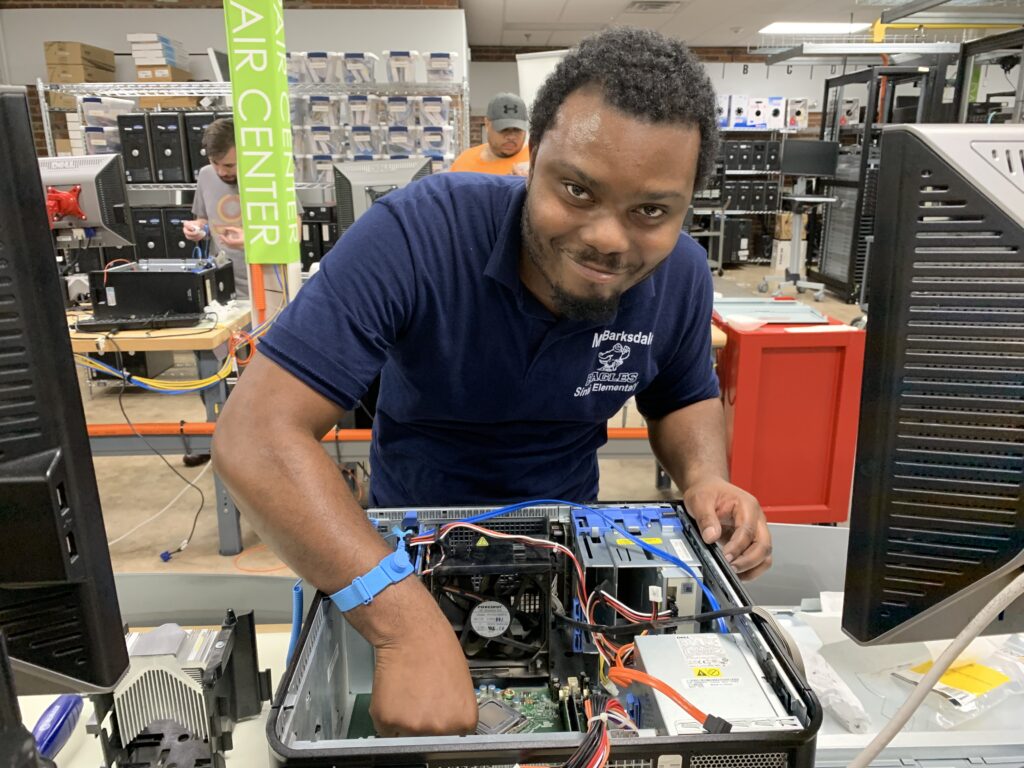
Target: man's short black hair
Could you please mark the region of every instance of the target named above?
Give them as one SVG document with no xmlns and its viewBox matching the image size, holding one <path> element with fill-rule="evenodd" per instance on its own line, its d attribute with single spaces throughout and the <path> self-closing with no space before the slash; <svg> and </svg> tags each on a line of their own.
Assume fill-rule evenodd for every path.
<svg viewBox="0 0 1024 768">
<path fill-rule="evenodd" d="M 560 107 L 571 93 L 587 85 L 599 85 L 607 103 L 626 114 L 649 123 L 682 123 L 698 128 L 701 137 L 700 152 L 695 186 L 699 189 L 713 168 L 718 147 L 717 101 L 713 86 L 701 62 L 683 43 L 649 30 L 621 27 L 607 30 L 587 38 L 565 56 L 541 87 L 530 112 L 530 145 L 539 146 L 545 132 L 553 122 Z M 650 151 L 666 151 L 652 147 Z"/>
</svg>

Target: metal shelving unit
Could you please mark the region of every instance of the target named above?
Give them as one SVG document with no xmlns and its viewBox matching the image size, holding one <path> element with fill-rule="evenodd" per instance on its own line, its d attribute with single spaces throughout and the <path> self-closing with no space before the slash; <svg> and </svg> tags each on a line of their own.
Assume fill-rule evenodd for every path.
<svg viewBox="0 0 1024 768">
<path fill-rule="evenodd" d="M 141 82 L 50 84 L 37 80 L 37 89 L 48 153 L 53 157 L 55 149 L 49 114 L 51 110 L 46 101 L 46 92 L 80 96 L 103 96 L 123 98 L 135 98 L 147 96 L 223 97 L 231 96 L 231 84 L 227 82 Z M 295 84 L 288 86 L 292 95 L 404 95 L 413 96 L 428 95 L 451 96 L 457 137 L 456 154 L 470 145 L 469 120 L 469 97 L 468 84 L 464 83 L 387 83 L 352 86 L 341 84 Z M 177 109 L 172 111 L 188 111 Z"/>
<path fill-rule="evenodd" d="M 898 84 L 912 83 L 920 87 L 914 123 L 935 122 L 942 112 L 942 94 L 945 83 L 944 72 L 948 61 L 944 59 L 931 67 L 903 66 L 874 67 L 827 80 L 823 99 L 824 111 L 820 136 L 821 140 L 842 142 L 843 137 L 853 138 L 854 143 L 843 146 L 836 178 L 825 181 L 823 193 L 839 200 L 825 209 L 822 237 L 817 269 L 808 269 L 808 279 L 821 283 L 848 303 L 865 304 L 867 299 L 866 272 L 871 237 L 874 231 L 877 177 L 880 160 L 881 125 L 895 122 L 895 97 Z M 864 123 L 859 126 L 842 126 L 844 88 L 851 85 L 868 85 Z"/>
</svg>

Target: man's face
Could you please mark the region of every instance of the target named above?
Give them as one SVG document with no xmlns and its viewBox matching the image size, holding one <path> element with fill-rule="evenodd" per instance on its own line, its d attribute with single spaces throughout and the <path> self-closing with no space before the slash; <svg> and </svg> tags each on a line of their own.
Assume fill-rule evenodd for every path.
<svg viewBox="0 0 1024 768">
<path fill-rule="evenodd" d="M 512 157 L 522 149 L 526 138 L 526 131 L 514 128 L 508 128 L 502 131 L 495 130 L 490 120 L 486 120 L 486 128 L 488 143 L 495 156 L 502 158 Z"/>
<path fill-rule="evenodd" d="M 210 157 L 210 163 L 221 180 L 228 184 L 235 184 L 237 181 L 237 167 L 236 150 L 234 147 L 222 156 L 216 159 Z"/>
<path fill-rule="evenodd" d="M 533 294 L 556 315 L 597 322 L 606 321 L 616 313 L 620 295 L 652 274 L 676 245 L 693 192 L 700 149 L 699 129 L 681 124 L 649 124 L 627 115 L 606 104 L 599 89 L 586 87 L 568 96 L 538 146 L 531 146 L 531 169 L 522 220 L 523 252 L 520 262 L 520 277 Z"/>
</svg>

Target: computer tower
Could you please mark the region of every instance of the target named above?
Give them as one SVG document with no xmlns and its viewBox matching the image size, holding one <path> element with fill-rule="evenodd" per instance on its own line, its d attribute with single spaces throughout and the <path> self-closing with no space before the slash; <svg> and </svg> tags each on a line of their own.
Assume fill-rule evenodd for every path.
<svg viewBox="0 0 1024 768">
<path fill-rule="evenodd" d="M 751 182 L 747 181 L 741 181 L 736 183 L 736 196 L 733 207 L 734 210 L 746 211 L 751 210 L 752 201 L 751 188 Z"/>
<path fill-rule="evenodd" d="M 776 171 L 780 170 L 781 152 L 781 143 L 777 141 L 767 142 L 766 149 L 766 154 L 765 171 Z"/>
<path fill-rule="evenodd" d="M 152 151 L 156 181 L 163 183 L 182 183 L 192 180 L 185 143 L 183 116 L 180 112 L 148 113 L 149 130 L 152 146 Z"/>
<path fill-rule="evenodd" d="M 117 123 L 122 145 L 122 154 L 125 171 L 125 176 L 128 183 L 152 183 L 156 178 L 153 167 L 148 125 L 144 112 L 117 115 Z"/>
<path fill-rule="evenodd" d="M 319 224 L 321 243 L 321 255 L 326 256 L 337 242 L 340 237 L 339 226 L 335 223 L 323 223 Z"/>
<path fill-rule="evenodd" d="M 191 209 L 186 207 L 167 207 L 162 210 L 162 223 L 166 252 L 169 258 L 187 259 L 192 257 L 197 244 L 187 239 L 184 234 L 183 225 L 185 221 L 190 221 L 194 219 Z"/>
<path fill-rule="evenodd" d="M 760 211 L 766 210 L 767 201 L 766 200 L 766 186 L 765 182 L 759 181 L 753 181 L 751 184 L 751 210 Z"/>
<path fill-rule="evenodd" d="M 724 141 L 721 145 L 721 151 L 724 170 L 739 170 L 739 146 L 740 142 L 734 141 Z"/>
<path fill-rule="evenodd" d="M 735 150 L 737 157 L 737 170 L 742 170 L 746 171 L 755 170 L 753 163 L 753 146 L 752 142 L 746 141 L 737 141 Z"/>
<path fill-rule="evenodd" d="M 308 271 L 313 263 L 319 261 L 322 255 L 321 246 L 320 225 L 316 223 L 304 222 L 302 226 L 300 249 L 300 254 L 302 271 Z"/>
<path fill-rule="evenodd" d="M 140 259 L 137 263 L 110 267 L 104 272 L 90 272 L 90 288 L 94 315 L 97 319 L 147 317 L 163 314 L 185 314 L 202 313 L 207 305 L 215 300 L 224 305 L 236 295 L 232 265 L 228 263 L 217 266 L 210 266 L 194 260 L 160 260 Z"/>
<path fill-rule="evenodd" d="M 765 197 L 765 210 L 772 211 L 778 211 L 780 202 L 779 187 L 777 181 L 772 181 L 766 182 Z"/>
<path fill-rule="evenodd" d="M 315 222 L 326 223 L 336 221 L 335 212 L 335 206 L 311 206 L 304 209 L 302 217 L 304 222 Z"/>
<path fill-rule="evenodd" d="M 752 223 L 749 219 L 734 217 L 729 217 L 725 222 L 723 233 L 724 240 L 723 247 L 723 265 L 733 265 L 748 261 L 749 253 Z"/>
<path fill-rule="evenodd" d="M 767 142 L 754 142 L 751 146 L 751 170 L 756 171 L 762 171 L 766 169 L 767 155 Z"/>
<path fill-rule="evenodd" d="M 166 248 L 164 236 L 162 212 L 160 208 L 140 208 L 131 209 L 136 240 L 136 249 L 139 257 L 147 259 L 166 258 L 168 254 Z"/>
<path fill-rule="evenodd" d="M 185 139 L 189 156 L 192 181 L 197 181 L 200 169 L 209 163 L 205 150 L 201 144 L 206 128 L 217 118 L 213 112 L 192 112 L 184 114 L 184 125 Z"/>
</svg>

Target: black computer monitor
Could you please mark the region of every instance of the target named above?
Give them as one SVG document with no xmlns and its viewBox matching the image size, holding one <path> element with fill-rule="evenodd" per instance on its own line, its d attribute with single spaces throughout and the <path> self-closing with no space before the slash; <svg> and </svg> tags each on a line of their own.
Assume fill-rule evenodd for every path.
<svg viewBox="0 0 1024 768">
<path fill-rule="evenodd" d="M 1024 126 L 932 125 L 887 125 L 882 136 L 875 235 L 868 266 L 871 289 L 860 422 L 851 513 L 843 628 L 857 642 L 905 642 L 954 637 L 1024 566 L 1024 204 L 1024 187 L 1019 184 L 1024 163 Z M 990 634 L 1024 631 L 1024 600 L 1018 600 L 987 628 Z"/>
<path fill-rule="evenodd" d="M 783 142 L 780 163 L 780 169 L 783 174 L 808 177 L 830 178 L 835 176 L 837 170 L 839 143 L 817 140 L 790 139 Z"/>
<path fill-rule="evenodd" d="M 41 199 L 45 201 L 47 192 L 51 188 L 59 192 L 70 193 L 77 187 L 78 210 L 74 214 L 58 213 L 50 224 L 60 247 L 120 247 L 133 245 L 131 218 L 127 213 L 127 193 L 123 163 L 119 154 L 40 158 L 37 175 L 42 177 Z"/>
<path fill-rule="evenodd" d="M 0 233 L 0 549 L 0 630 L 5 636 L 19 694 L 110 690 L 129 666 L 82 405 L 59 285 L 59 276 L 43 201 L 43 189 L 34 153 L 26 90 L 0 85 Z"/>
<path fill-rule="evenodd" d="M 394 160 L 367 160 L 335 163 L 334 172 L 337 207 L 337 219 L 340 233 L 348 229 L 376 200 L 393 191 L 432 173 L 432 161 L 426 157 Z"/>
</svg>

